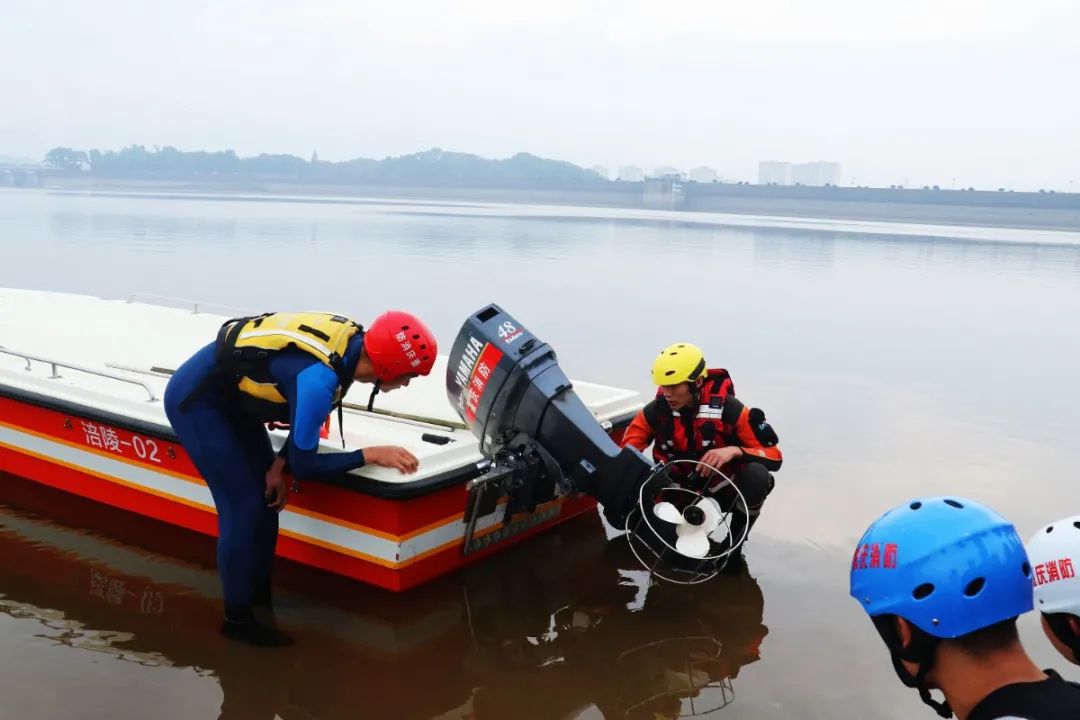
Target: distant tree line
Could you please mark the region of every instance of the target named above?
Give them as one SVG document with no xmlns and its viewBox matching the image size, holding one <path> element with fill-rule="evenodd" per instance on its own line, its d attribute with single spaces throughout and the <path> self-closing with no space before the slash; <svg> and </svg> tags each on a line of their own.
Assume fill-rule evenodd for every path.
<svg viewBox="0 0 1080 720">
<path fill-rule="evenodd" d="M 262 154 L 241 159 L 233 150 L 210 152 L 202 151 L 186 152 L 170 146 L 148 149 L 141 145 L 133 145 L 118 151 L 82 151 L 58 146 L 47 153 L 45 163 L 53 169 L 68 171 L 83 171 L 109 178 L 181 179 L 252 179 L 307 183 L 438 186 L 588 189 L 608 184 L 594 173 L 568 162 L 545 159 L 526 153 L 520 153 L 508 159 L 492 160 L 465 153 L 445 152 L 439 149 L 379 160 L 361 158 L 340 162 L 320 161 L 314 152 L 310 161 L 288 154 Z"/>
<path fill-rule="evenodd" d="M 309 160 L 289 154 L 265 154 L 241 158 L 233 150 L 187 152 L 171 147 L 133 145 L 117 151 L 81 150 L 58 146 L 47 153 L 44 163 L 58 173 L 85 173 L 105 178 L 218 182 L 243 181 L 398 187 L 426 187 L 581 191 L 596 191 L 624 196 L 643 192 L 643 183 L 611 181 L 572 163 L 542 158 L 523 152 L 501 161 L 437 149 L 379 160 L 361 158 L 339 162 L 322 161 L 315 152 Z M 1042 190 L 1036 192 L 978 191 L 973 187 L 945 190 L 936 185 L 916 189 L 892 184 L 888 188 L 787 185 L 739 183 L 689 183 L 683 185 L 687 209 L 713 207 L 715 197 L 739 198 L 950 205 L 1046 208 L 1080 210 L 1080 195 Z"/>
</svg>

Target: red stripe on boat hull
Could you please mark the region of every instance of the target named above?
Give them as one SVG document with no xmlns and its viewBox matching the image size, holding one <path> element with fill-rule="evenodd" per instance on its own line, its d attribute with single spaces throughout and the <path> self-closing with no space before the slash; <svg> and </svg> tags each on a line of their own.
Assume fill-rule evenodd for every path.
<svg viewBox="0 0 1080 720">
<path fill-rule="evenodd" d="M 388 567 L 284 533 L 280 534 L 276 554 L 293 561 L 394 591 L 409 589 L 482 559 L 596 507 L 592 499 L 585 497 L 564 500 L 561 510 L 555 517 L 463 557 L 459 541 L 398 567 Z M 0 471 L 76 496 L 211 536 L 217 535 L 217 518 L 212 511 L 61 464 L 0 445 Z M 320 483 L 305 483 L 302 493 L 293 497 L 294 506 L 393 535 L 404 535 L 460 515 L 468 496 L 463 484 L 405 500 L 387 500 Z M 83 418 L 0 397 L 0 415 L 11 427 L 107 455 L 105 451 L 84 446 L 80 422 L 98 422 L 92 418 Z M 190 481 L 203 484 L 181 447 L 163 438 L 153 438 L 161 444 L 161 463 L 154 464 L 125 457 L 121 458 L 150 470 L 183 475 Z M 170 448 L 176 457 L 166 456 Z"/>
</svg>

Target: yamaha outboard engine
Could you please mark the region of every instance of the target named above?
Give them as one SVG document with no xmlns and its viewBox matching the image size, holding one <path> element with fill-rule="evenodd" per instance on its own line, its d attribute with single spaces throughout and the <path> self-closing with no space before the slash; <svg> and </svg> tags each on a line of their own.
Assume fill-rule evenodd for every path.
<svg viewBox="0 0 1080 720">
<path fill-rule="evenodd" d="M 639 485 L 649 477 L 653 464 L 635 448 L 619 448 L 574 391 L 569 380 L 557 364 L 555 351 L 494 303 L 468 317 L 453 345 L 447 372 L 448 399 L 480 442 L 480 450 L 492 461 L 488 473 L 470 484 L 471 501 L 466 511 L 466 548 L 482 502 L 490 508 L 501 495 L 509 496 L 503 522 L 517 512 L 534 510 L 536 505 L 571 492 L 585 492 L 603 505 L 605 517 L 617 528 L 623 529 L 627 515 L 637 502 Z"/>
</svg>

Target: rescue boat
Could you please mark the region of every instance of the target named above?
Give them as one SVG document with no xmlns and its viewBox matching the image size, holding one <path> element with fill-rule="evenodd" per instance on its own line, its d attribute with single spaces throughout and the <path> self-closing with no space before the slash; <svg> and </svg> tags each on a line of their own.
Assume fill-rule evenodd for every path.
<svg viewBox="0 0 1080 720">
<path fill-rule="evenodd" d="M 221 313 L 225 309 L 192 302 L 143 295 L 122 300 L 56 292 L 0 289 L 0 473 L 211 536 L 218 532 L 212 495 L 172 430 L 163 410 L 163 391 L 173 370 L 199 348 L 212 341 L 223 322 L 242 313 Z M 411 476 L 380 467 L 363 467 L 331 481 L 305 481 L 281 514 L 277 552 L 281 558 L 394 591 L 403 591 L 499 552 L 525 539 L 595 508 L 598 494 L 587 485 L 531 495 L 506 512 L 507 483 L 486 483 L 485 479 L 509 477 L 505 445 L 492 440 L 493 428 L 484 422 L 498 388 L 481 401 L 483 383 L 477 380 L 476 366 L 495 362 L 519 342 L 522 356 L 537 343 L 527 332 L 505 335 L 502 350 L 483 345 L 480 360 L 470 344 L 474 337 L 455 345 L 454 357 L 440 356 L 431 375 L 380 397 L 372 412 L 364 406 L 372 388 L 356 382 L 344 399 L 343 425 L 335 412 L 321 442 L 320 452 L 339 452 L 373 445 L 403 445 L 421 459 L 419 471 Z M 573 416 L 577 426 L 595 421 L 595 430 L 616 441 L 642 404 L 639 392 L 574 380 L 575 407 L 584 406 L 591 418 Z M 547 395 L 540 414 L 546 424 L 563 417 Z M 465 366 L 478 390 L 453 386 Z M 273 445 L 277 449 L 285 441 L 287 429 L 269 429 Z M 592 474 L 595 465 L 574 456 L 575 472 Z M 517 454 L 516 488 L 531 462 Z M 594 428 L 585 428 L 590 449 L 597 447 Z M 566 395 L 568 382 L 551 389 L 555 395 Z M 486 313 L 503 329 L 509 321 Z M 0 502 L 6 482 L 0 477 Z"/>
</svg>

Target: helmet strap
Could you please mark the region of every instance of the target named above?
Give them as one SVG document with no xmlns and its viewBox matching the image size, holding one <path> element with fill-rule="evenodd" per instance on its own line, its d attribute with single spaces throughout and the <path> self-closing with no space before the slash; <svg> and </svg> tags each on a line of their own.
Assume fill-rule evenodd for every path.
<svg viewBox="0 0 1080 720">
<path fill-rule="evenodd" d="M 933 709 L 941 718 L 951 718 L 953 714 L 952 710 L 947 700 L 942 701 L 938 701 L 933 698 L 925 681 L 925 675 L 930 669 L 928 665 L 921 665 L 916 678 L 917 686 L 920 697 L 922 701 Z"/>
<path fill-rule="evenodd" d="M 943 718 L 953 718 L 953 713 L 948 701 L 938 701 L 933 698 L 926 681 L 926 676 L 933 667 L 939 639 L 928 634 L 910 622 L 911 640 L 907 647 L 902 647 L 899 636 L 895 628 L 895 615 L 879 615 L 872 620 L 889 649 L 894 669 L 898 677 L 906 687 L 917 689 L 921 700 Z M 912 675 L 904 664 L 903 659 L 918 664 L 919 668 L 916 674 Z"/>
<path fill-rule="evenodd" d="M 380 379 L 376 379 L 368 402 L 367 409 L 368 412 L 372 412 L 375 399 L 380 390 L 382 381 Z"/>
</svg>

